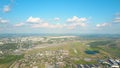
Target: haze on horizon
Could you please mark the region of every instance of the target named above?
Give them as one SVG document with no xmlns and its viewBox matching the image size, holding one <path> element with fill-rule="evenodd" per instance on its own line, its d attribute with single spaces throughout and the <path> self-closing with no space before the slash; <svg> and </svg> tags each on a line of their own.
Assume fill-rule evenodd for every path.
<svg viewBox="0 0 120 68">
<path fill-rule="evenodd" d="M 1 0 L 0 3 L 0 33 L 59 33 L 69 33 L 86 34 L 120 34 L 120 0 L 23 0 Z"/>
</svg>

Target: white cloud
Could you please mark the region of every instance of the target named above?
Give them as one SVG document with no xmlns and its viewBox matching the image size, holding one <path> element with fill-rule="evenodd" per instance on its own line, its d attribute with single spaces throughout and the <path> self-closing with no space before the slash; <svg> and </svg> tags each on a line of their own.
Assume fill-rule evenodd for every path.
<svg viewBox="0 0 120 68">
<path fill-rule="evenodd" d="M 61 19 L 57 17 L 53 19 L 56 21 L 59 21 Z"/>
<path fill-rule="evenodd" d="M 87 18 L 80 18 L 76 16 L 72 16 L 74 17 L 67 19 L 67 22 L 76 23 L 85 23 L 87 20 Z"/>
<path fill-rule="evenodd" d="M 115 18 L 113 19 L 114 20 L 109 23 L 96 24 L 96 27 L 105 27 L 113 25 L 116 23 L 120 23 L 120 13 L 116 13 L 115 16 Z"/>
<path fill-rule="evenodd" d="M 14 0 L 10 0 L 9 5 L 5 5 L 3 8 L 3 12 L 8 13 L 6 12 L 10 12 L 11 8 L 13 5 Z"/>
<path fill-rule="evenodd" d="M 5 5 L 3 9 L 3 12 L 9 12 L 11 9 L 12 8 L 8 5 Z"/>
<path fill-rule="evenodd" d="M 33 23 L 32 28 L 61 28 L 64 27 L 60 24 L 53 24 L 45 23 L 41 23 L 39 24 L 34 24 Z"/>
<path fill-rule="evenodd" d="M 33 23 L 39 23 L 43 22 L 42 19 L 35 17 L 37 18 L 33 18 L 31 15 L 27 20 L 26 22 Z"/>
<path fill-rule="evenodd" d="M 120 23 L 120 17 L 116 17 L 114 20 L 114 22 L 119 23 Z"/>
<path fill-rule="evenodd" d="M 9 22 L 7 21 L 9 20 L 7 20 L 0 18 L 0 23 L 4 24 Z"/>
<path fill-rule="evenodd" d="M 85 27 L 86 25 L 86 23 L 80 23 L 76 25 L 79 26 Z"/>
<path fill-rule="evenodd" d="M 120 23 L 120 13 L 116 13 L 115 16 L 115 17 L 113 21 L 113 22 L 118 23 Z"/>
<path fill-rule="evenodd" d="M 50 25 L 48 23 L 44 23 L 42 24 L 33 24 L 32 27 L 35 28 L 47 27 Z"/>
<path fill-rule="evenodd" d="M 42 18 L 36 18 L 38 17 L 35 18 L 34 19 L 31 15 L 27 20 L 26 22 L 33 23 L 31 27 L 34 28 L 62 28 L 63 26 L 63 25 L 58 23 L 54 24 L 50 23 L 51 22 L 45 22 L 47 21 L 40 19 Z M 53 19 L 56 20 L 56 21 L 60 19 L 58 18 Z"/>
<path fill-rule="evenodd" d="M 66 25 L 67 29 L 74 29 L 76 25 L 67 25 L 67 27 Z"/>
<path fill-rule="evenodd" d="M 87 24 L 87 18 L 80 18 L 76 16 L 71 17 L 73 18 L 68 18 L 67 20 L 68 24 L 67 28 L 69 29 L 73 29 L 77 27 L 85 27 Z"/>
<path fill-rule="evenodd" d="M 50 22 L 48 22 L 44 20 L 40 19 L 42 18 L 34 17 L 30 16 L 26 21 L 27 22 L 32 23 L 31 26 L 33 28 L 64 28 L 73 29 L 77 27 L 85 27 L 86 25 L 87 19 L 85 18 L 78 18 L 77 16 L 73 16 L 73 18 L 71 18 L 67 19 L 67 22 L 61 24 L 59 23 L 54 23 L 54 24 Z M 56 21 L 60 20 L 61 19 L 57 17 L 53 19 L 55 20 Z M 70 22 L 72 23 L 67 23 Z"/>
<path fill-rule="evenodd" d="M 97 24 L 96 27 L 104 27 L 112 25 L 109 23 L 103 23 L 101 24 Z"/>
<path fill-rule="evenodd" d="M 84 23 L 73 23 L 71 24 L 67 24 L 66 28 L 67 27 L 69 29 L 75 29 L 77 27 L 85 27 L 87 25 Z"/>
<path fill-rule="evenodd" d="M 13 25 L 16 27 L 18 27 L 23 26 L 25 23 L 19 23 L 17 24 Z"/>
</svg>

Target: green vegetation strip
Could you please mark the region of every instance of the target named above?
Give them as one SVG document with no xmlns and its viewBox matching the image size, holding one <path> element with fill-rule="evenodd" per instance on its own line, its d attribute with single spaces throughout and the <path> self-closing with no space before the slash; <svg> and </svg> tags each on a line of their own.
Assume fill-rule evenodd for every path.
<svg viewBox="0 0 120 68">
<path fill-rule="evenodd" d="M 0 59 L 0 64 L 3 64 L 15 61 L 20 59 L 23 58 L 23 55 L 6 55 L 1 58 Z"/>
</svg>

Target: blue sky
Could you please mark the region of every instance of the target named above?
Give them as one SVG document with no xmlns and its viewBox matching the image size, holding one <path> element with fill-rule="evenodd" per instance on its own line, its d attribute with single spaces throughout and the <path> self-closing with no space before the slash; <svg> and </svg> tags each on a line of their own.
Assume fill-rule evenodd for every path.
<svg viewBox="0 0 120 68">
<path fill-rule="evenodd" d="M 23 0 L 1 0 L 0 3 L 0 33 L 69 33 L 86 34 L 120 34 L 120 0 Z"/>
</svg>

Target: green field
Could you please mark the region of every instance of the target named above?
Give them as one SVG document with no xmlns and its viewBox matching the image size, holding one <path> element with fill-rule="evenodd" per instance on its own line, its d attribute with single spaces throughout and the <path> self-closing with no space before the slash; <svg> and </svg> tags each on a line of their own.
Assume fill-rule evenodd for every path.
<svg viewBox="0 0 120 68">
<path fill-rule="evenodd" d="M 5 55 L 1 58 L 0 59 L 0 68 L 7 68 L 13 63 L 16 61 L 21 59 L 22 57 L 23 59 L 23 55 Z"/>
</svg>

